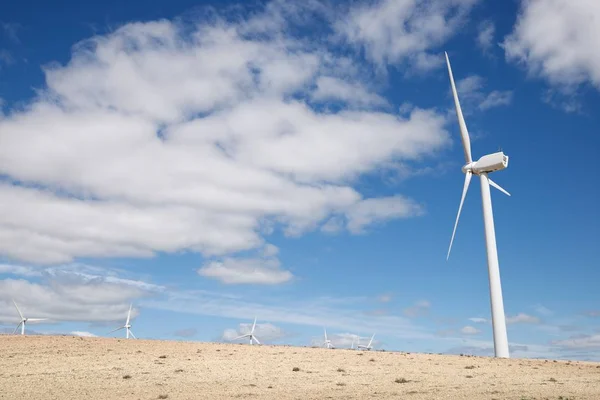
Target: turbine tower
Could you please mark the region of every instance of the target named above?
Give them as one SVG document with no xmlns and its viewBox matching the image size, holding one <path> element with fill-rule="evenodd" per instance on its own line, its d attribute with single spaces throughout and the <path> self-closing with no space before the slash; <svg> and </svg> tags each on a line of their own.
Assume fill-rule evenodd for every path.
<svg viewBox="0 0 600 400">
<path fill-rule="evenodd" d="M 13 334 L 15 334 L 19 328 L 20 326 L 21 328 L 21 335 L 25 335 L 25 326 L 27 322 L 35 322 L 47 320 L 47 318 L 25 318 L 18 307 L 15 301 L 13 300 L 12 300 L 14 305 L 18 312 L 21 319 L 19 323 L 15 329 L 14 328 Z"/>
<path fill-rule="evenodd" d="M 126 338 L 129 339 L 131 335 L 135 340 L 136 338 L 130 328 L 131 328 L 130 319 L 132 308 L 132 304 L 130 304 L 130 307 L 128 312 L 127 319 L 125 325 L 114 330 L 108 333 L 112 333 L 118 331 L 122 329 L 126 329 Z"/>
<path fill-rule="evenodd" d="M 249 339 L 249 344 L 252 345 L 254 340 L 257 344 L 261 344 L 254 334 L 257 318 L 256 320 L 256 316 L 251 330 L 250 333 L 239 336 L 233 339 L 233 340 L 237 340 L 242 339 L 248 337 Z"/>
<path fill-rule="evenodd" d="M 460 105 L 448 56 L 445 52 L 447 66 L 462 140 L 466 164 L 461 168 L 465 175 L 464 185 L 461 199 L 447 256 L 448 261 L 460 215 L 472 176 L 477 174 L 480 178 L 487 256 L 493 330 L 495 357 L 509 358 L 509 351 L 500 277 L 490 190 L 490 185 L 509 196 L 510 194 L 490 179 L 487 174 L 507 168 L 508 164 L 508 157 L 501 151 L 483 156 L 474 163 L 471 156 L 471 148 L 469 135 Z"/>
<path fill-rule="evenodd" d="M 331 340 L 328 339 L 327 335 L 326 328 L 324 328 L 324 334 L 325 342 L 324 340 L 323 345 L 330 349 L 334 348 L 334 346 L 332 344 Z"/>
</svg>

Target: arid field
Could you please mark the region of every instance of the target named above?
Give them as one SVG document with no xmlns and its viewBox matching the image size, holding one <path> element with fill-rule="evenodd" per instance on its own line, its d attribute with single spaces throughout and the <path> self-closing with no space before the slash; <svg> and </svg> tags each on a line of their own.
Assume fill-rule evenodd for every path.
<svg viewBox="0 0 600 400">
<path fill-rule="evenodd" d="M 231 344 L 45 336 L 18 336 L 2 335 L 0 339 L 0 398 L 13 400 L 78 399 L 222 399 L 248 398 L 265 399 L 543 399 L 600 399 L 600 363 L 513 359 L 505 360 L 477 357 L 381 352 Z"/>
</svg>

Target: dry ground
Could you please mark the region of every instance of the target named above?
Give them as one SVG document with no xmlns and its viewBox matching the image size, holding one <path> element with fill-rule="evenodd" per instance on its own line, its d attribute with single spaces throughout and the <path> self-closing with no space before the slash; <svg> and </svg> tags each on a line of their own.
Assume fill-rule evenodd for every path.
<svg viewBox="0 0 600 400">
<path fill-rule="evenodd" d="M 372 352 L 269 346 L 96 338 L 2 335 L 0 339 L 0 399 L 61 399 L 141 399 L 233 399 L 238 398 L 271 399 L 551 399 L 600 399 L 600 363 L 513 359 L 507 360 L 486 358 L 383 352 Z"/>
</svg>

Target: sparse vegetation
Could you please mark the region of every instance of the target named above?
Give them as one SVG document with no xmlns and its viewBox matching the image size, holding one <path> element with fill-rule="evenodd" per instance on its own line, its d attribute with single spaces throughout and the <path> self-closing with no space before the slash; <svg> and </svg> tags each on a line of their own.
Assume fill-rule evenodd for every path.
<svg viewBox="0 0 600 400">
<path fill-rule="evenodd" d="M 295 367 L 291 370 L 294 372 L 296 372 L 300 371 L 300 368 L 299 367 Z"/>
<path fill-rule="evenodd" d="M 166 355 L 162 355 L 157 358 L 163 359 L 166 359 L 168 357 Z"/>
<path fill-rule="evenodd" d="M 473 376 L 471 375 L 467 375 L 466 378 L 473 378 Z"/>
<path fill-rule="evenodd" d="M 410 382 L 410 381 L 404 378 L 396 378 L 394 382 L 397 383 L 406 383 Z"/>
<path fill-rule="evenodd" d="M 338 386 L 346 386 L 346 384 L 342 382 L 339 382 L 335 384 Z"/>
<path fill-rule="evenodd" d="M 466 366 L 465 369 L 472 369 L 477 368 L 473 365 L 468 365 L 470 366 Z"/>
<path fill-rule="evenodd" d="M 338 367 L 337 372 L 346 372 L 345 369 L 341 368 L 339 368 Z"/>
<path fill-rule="evenodd" d="M 175 372 L 178 373 L 185 371 L 182 369 L 176 369 Z"/>
<path fill-rule="evenodd" d="M 558 381 L 554 378 L 552 377 L 548 380 L 551 382 L 556 382 Z"/>
<path fill-rule="evenodd" d="M 123 379 L 131 379 L 132 378 L 131 375 L 127 375 L 129 374 L 125 375 L 124 374 Z"/>
<path fill-rule="evenodd" d="M 368 361 L 373 362 L 375 362 L 375 360 L 376 359 L 372 358 Z"/>
<path fill-rule="evenodd" d="M 158 399 L 167 399 L 169 397 L 168 394 L 162 394 L 158 396 Z"/>
</svg>

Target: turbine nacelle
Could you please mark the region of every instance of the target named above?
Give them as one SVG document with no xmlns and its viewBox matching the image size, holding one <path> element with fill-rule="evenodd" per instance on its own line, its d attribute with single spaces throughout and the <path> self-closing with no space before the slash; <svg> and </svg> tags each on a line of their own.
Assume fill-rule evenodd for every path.
<svg viewBox="0 0 600 400">
<path fill-rule="evenodd" d="M 478 161 L 469 163 L 462 167 L 462 171 L 465 173 L 470 172 L 476 175 L 484 173 L 489 173 L 501 170 L 507 168 L 509 159 L 509 157 L 502 152 L 497 152 L 495 153 L 489 154 L 481 157 Z"/>
</svg>

